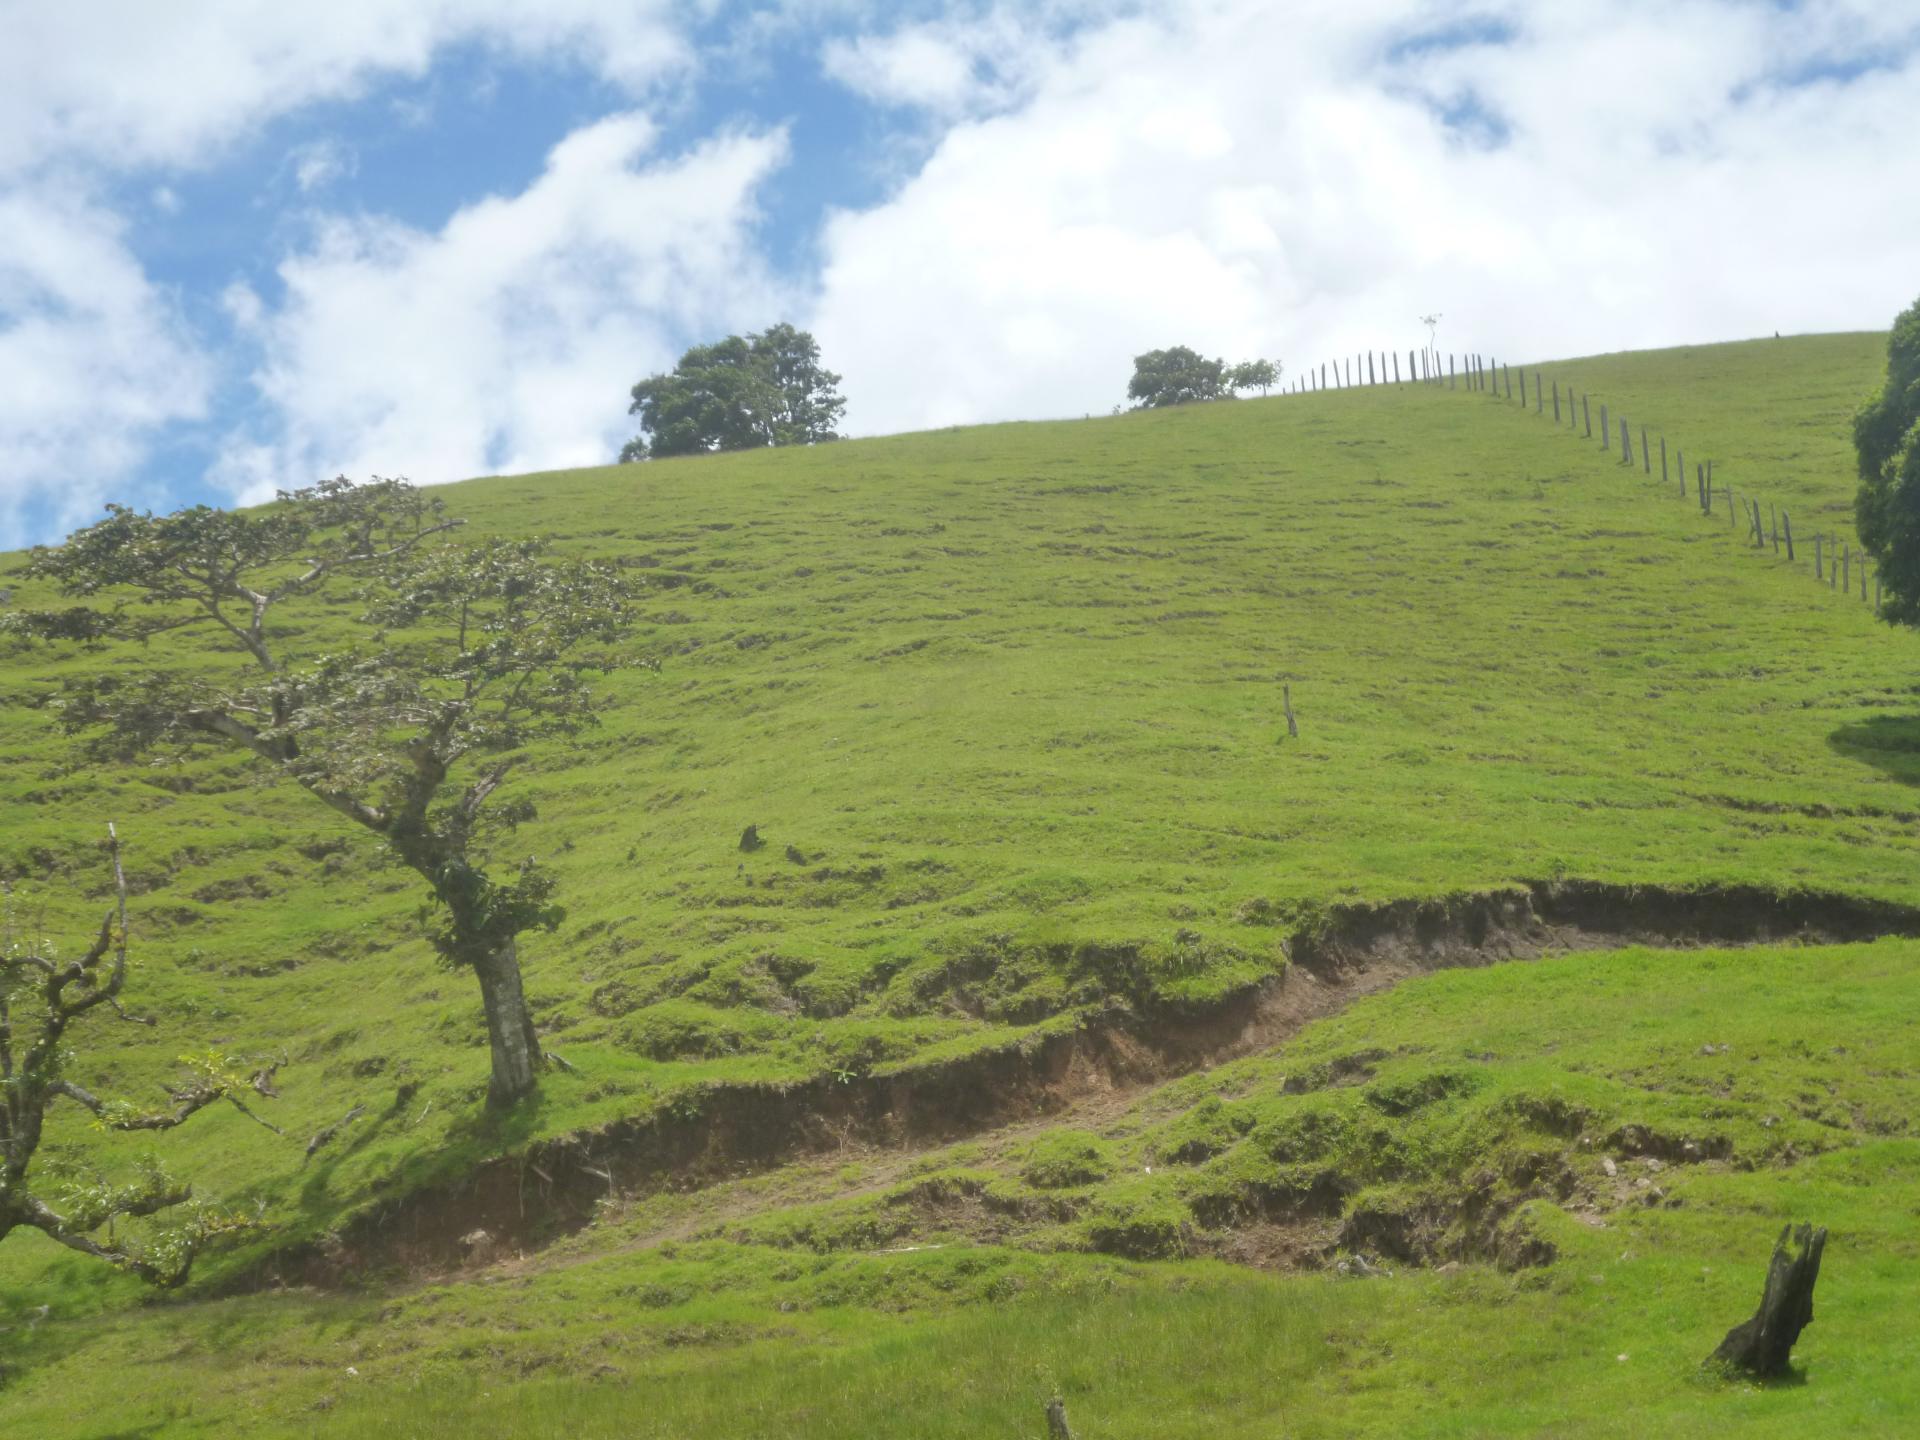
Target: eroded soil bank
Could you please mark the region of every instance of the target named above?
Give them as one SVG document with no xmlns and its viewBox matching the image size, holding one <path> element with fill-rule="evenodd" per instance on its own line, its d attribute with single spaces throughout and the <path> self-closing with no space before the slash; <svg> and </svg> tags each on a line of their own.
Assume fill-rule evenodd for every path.
<svg viewBox="0 0 1920 1440">
<path fill-rule="evenodd" d="M 1546 882 L 1427 901 L 1333 907 L 1311 930 L 1290 937 L 1286 972 L 1194 1013 L 1114 1007 L 1045 1028 L 1019 1042 L 945 1063 L 852 1077 L 824 1076 L 800 1084 L 717 1086 L 663 1113 L 537 1144 L 487 1162 L 456 1184 L 422 1188 L 358 1216 L 329 1241 L 284 1250 L 249 1276 L 249 1284 L 342 1284 L 392 1271 L 431 1272 L 479 1262 L 505 1250 L 529 1251 L 586 1226 L 606 1197 L 697 1186 L 854 1143 L 908 1148 L 934 1145 L 1057 1112 L 1094 1096 L 1133 1090 L 1280 1043 L 1312 1021 L 1417 974 L 1581 950 L 1835 943 L 1920 934 L 1920 909 L 1840 895 L 1772 892 L 1755 887 L 1676 890 L 1576 882 Z"/>
</svg>

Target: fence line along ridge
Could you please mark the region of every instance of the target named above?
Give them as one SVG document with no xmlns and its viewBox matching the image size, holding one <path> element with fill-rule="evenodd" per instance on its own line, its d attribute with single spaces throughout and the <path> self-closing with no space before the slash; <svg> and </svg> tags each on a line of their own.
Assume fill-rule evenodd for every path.
<svg viewBox="0 0 1920 1440">
<path fill-rule="evenodd" d="M 1446 354 L 1443 374 L 1439 352 L 1428 349 L 1409 349 L 1403 374 L 1399 351 L 1367 352 L 1322 364 L 1295 379 L 1284 393 L 1300 395 L 1336 390 L 1417 384 L 1482 393 L 1545 418 L 1550 402 L 1555 427 L 1563 425 L 1563 398 L 1560 381 L 1533 369 L 1530 401 L 1528 372 L 1480 354 Z M 1692 494 L 1704 517 L 1716 517 L 1723 496 L 1730 527 L 1756 548 L 1799 564 L 1790 513 L 1768 502 L 1763 515 L 1761 500 L 1749 494 L 1738 499 L 1731 484 L 1716 484 L 1712 459 L 1696 459 Z M 1816 582 L 1851 596 L 1857 569 L 1860 600 L 1881 611 L 1882 578 L 1867 552 L 1831 534 L 1816 532 L 1812 537 L 1812 571 Z M 1670 469 L 1667 437 L 1638 426 L 1638 465 L 1650 480 L 1653 470 L 1653 442 L 1657 440 L 1662 485 L 1676 488 L 1681 499 L 1690 498 L 1684 451 L 1675 445 Z M 1617 448 L 1622 466 L 1635 466 L 1635 430 L 1624 415 L 1611 414 L 1604 400 L 1600 405 L 1598 443 L 1611 456 Z M 1569 380 L 1564 393 L 1564 428 L 1589 442 L 1596 437 L 1590 394 L 1576 391 Z M 1868 600 L 1869 570 L 1874 591 Z"/>
</svg>

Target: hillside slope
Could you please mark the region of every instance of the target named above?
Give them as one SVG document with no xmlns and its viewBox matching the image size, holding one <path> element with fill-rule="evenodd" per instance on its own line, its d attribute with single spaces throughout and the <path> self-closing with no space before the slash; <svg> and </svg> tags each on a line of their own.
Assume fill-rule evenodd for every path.
<svg viewBox="0 0 1920 1440">
<path fill-rule="evenodd" d="M 207 1194 L 258 1209 L 275 1239 L 208 1269 L 216 1285 L 285 1242 L 322 1235 L 373 1198 L 455 1176 L 535 1138 L 701 1107 L 716 1084 L 840 1084 L 1074 1031 L 1091 1014 L 1193 1017 L 1269 982 L 1336 908 L 1584 881 L 1671 894 L 1740 887 L 1920 904 L 1912 787 L 1920 779 L 1915 640 L 1727 526 L 1532 414 L 1460 391 L 1406 387 L 1227 404 L 1082 422 L 988 427 L 784 452 L 469 482 L 443 494 L 479 531 L 546 535 L 652 581 L 637 645 L 664 660 L 658 677 L 613 680 L 599 731 L 533 757 L 540 816 L 521 838 L 560 872 L 567 924 L 525 945 L 529 988 L 549 1043 L 575 1066 L 503 1127 L 477 1119 L 484 1064 L 477 1003 L 412 932 L 412 888 L 327 817 L 223 762 L 120 768 L 81 765 L 32 704 L 0 706 L 0 863 L 49 928 L 79 931 L 102 892 L 94 836 L 117 819 L 135 863 L 139 1003 L 166 1020 L 159 1035 L 100 1029 L 82 1063 L 87 1079 L 125 1093 L 153 1084 L 190 1047 L 289 1056 L 276 1121 L 300 1138 L 365 1103 L 370 1117 L 318 1163 L 237 1116 L 210 1114 L 165 1147 Z M 1836 336 L 1567 363 L 1563 372 L 1723 462 L 1727 477 L 1836 513 L 1853 488 L 1835 432 L 1875 377 L 1881 340 Z M 0 1254 L 9 1308 L 114 1309 L 132 1293 L 25 1239 Z M 138 663 L 131 653 L 65 658 L 27 650 L 0 657 L 0 691 L 31 700 L 76 667 Z M 103 1152 L 71 1116 L 59 1142 L 79 1157 Z M 338 619 L 318 608 L 307 619 L 316 645 Z M 768 845 L 737 848 L 749 823 Z"/>
</svg>

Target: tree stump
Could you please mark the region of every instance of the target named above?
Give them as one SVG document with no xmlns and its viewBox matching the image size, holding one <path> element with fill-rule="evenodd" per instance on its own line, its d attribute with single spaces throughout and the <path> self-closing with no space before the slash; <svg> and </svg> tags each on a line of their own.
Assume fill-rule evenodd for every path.
<svg viewBox="0 0 1920 1440">
<path fill-rule="evenodd" d="M 744 852 L 751 852 L 759 850 L 765 844 L 757 832 L 757 824 L 750 824 L 744 830 L 740 838 L 738 848 Z"/>
<path fill-rule="evenodd" d="M 1049 1440 L 1073 1440 L 1073 1435 L 1068 1423 L 1063 1400 L 1056 1396 L 1049 1401 L 1046 1408 Z"/>
<path fill-rule="evenodd" d="M 1786 1373 L 1792 1347 L 1813 1316 L 1812 1298 L 1827 1234 L 1825 1227 L 1787 1225 L 1776 1242 L 1769 1265 L 1761 1302 L 1753 1317 L 1730 1330 L 1709 1360 L 1744 1369 L 1765 1379 Z M 1798 1253 L 1789 1253 L 1788 1241 L 1791 1236 Z"/>
</svg>

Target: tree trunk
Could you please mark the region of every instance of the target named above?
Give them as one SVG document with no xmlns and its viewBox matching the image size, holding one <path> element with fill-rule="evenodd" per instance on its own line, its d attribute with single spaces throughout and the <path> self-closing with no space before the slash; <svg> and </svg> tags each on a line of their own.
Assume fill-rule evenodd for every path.
<svg viewBox="0 0 1920 1440">
<path fill-rule="evenodd" d="M 1759 1307 L 1752 1318 L 1731 1329 L 1709 1360 L 1742 1368 L 1764 1378 L 1786 1374 L 1792 1347 L 1813 1316 L 1812 1298 L 1827 1234 L 1825 1227 L 1788 1226 L 1780 1233 L 1770 1262 Z M 1794 1242 L 1795 1253 L 1788 1250 L 1789 1238 Z"/>
<path fill-rule="evenodd" d="M 542 1056 L 523 992 L 515 940 L 509 939 L 498 945 L 476 947 L 470 962 L 481 986 L 489 1038 L 492 1067 L 487 1102 L 491 1108 L 507 1108 L 533 1091 Z"/>
</svg>

